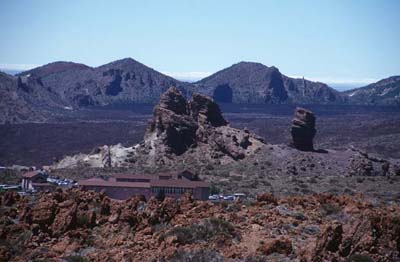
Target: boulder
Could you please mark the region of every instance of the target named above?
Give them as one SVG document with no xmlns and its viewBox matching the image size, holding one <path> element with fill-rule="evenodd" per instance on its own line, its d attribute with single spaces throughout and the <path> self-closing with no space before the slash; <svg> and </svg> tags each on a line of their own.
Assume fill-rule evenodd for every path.
<svg viewBox="0 0 400 262">
<path fill-rule="evenodd" d="M 292 121 L 291 133 L 294 147 L 300 150 L 305 151 L 314 151 L 313 140 L 316 133 L 315 124 L 316 119 L 314 114 L 310 111 L 306 109 L 297 107 L 295 111 L 294 118 Z"/>
</svg>

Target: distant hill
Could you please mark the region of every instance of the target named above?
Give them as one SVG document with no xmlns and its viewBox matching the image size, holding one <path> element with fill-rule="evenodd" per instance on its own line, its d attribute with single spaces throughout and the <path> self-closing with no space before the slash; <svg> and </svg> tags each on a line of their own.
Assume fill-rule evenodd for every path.
<svg viewBox="0 0 400 262">
<path fill-rule="evenodd" d="M 393 76 L 388 78 L 387 78 L 366 86 L 364 87 L 354 89 L 343 92 L 343 94 L 348 95 L 350 103 L 354 104 L 371 105 L 400 105 L 400 76 Z"/>
<path fill-rule="evenodd" d="M 275 103 L 316 104 L 340 104 L 345 102 L 346 98 L 337 91 L 323 83 L 300 79 L 291 78 L 284 75 L 275 67 L 268 67 L 260 63 L 248 62 L 240 62 L 218 72 L 195 83 L 192 91 L 203 93 L 213 97 L 217 102 L 238 103 Z"/>
<path fill-rule="evenodd" d="M 170 86 L 176 86 L 183 89 L 185 84 L 168 76 L 162 74 L 130 58 L 126 58 L 98 67 L 92 68 L 85 65 L 68 62 L 56 62 L 18 74 L 18 77 L 29 79 L 29 86 L 35 86 L 35 89 L 46 89 L 57 96 L 56 102 L 63 106 L 74 108 L 98 105 L 103 105 L 123 103 L 155 103 L 163 92 Z"/>
<path fill-rule="evenodd" d="M 163 74 L 138 62 L 131 58 L 125 58 L 97 67 L 91 67 L 82 64 L 70 62 L 55 62 L 20 73 L 14 76 L 1 72 L 0 79 L 1 94 L 0 103 L 0 123 L 8 122 L 13 123 L 39 121 L 45 121 L 62 117 L 73 110 L 93 106 L 102 106 L 124 104 L 155 104 L 159 99 L 162 93 L 172 86 L 177 87 L 186 97 L 195 92 L 201 93 L 212 97 L 219 103 L 246 103 L 255 104 L 259 103 L 276 104 L 343 104 L 347 103 L 362 104 L 398 104 L 399 98 L 399 77 L 392 77 L 362 88 L 341 93 L 323 83 L 310 81 L 302 78 L 291 78 L 284 75 L 275 67 L 269 67 L 259 63 L 247 62 L 241 62 L 233 65 L 195 83 L 183 82 Z"/>
</svg>

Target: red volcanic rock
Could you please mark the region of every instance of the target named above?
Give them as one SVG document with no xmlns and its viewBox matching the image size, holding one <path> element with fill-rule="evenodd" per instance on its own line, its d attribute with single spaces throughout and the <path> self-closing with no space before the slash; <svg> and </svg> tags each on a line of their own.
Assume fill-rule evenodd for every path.
<svg viewBox="0 0 400 262">
<path fill-rule="evenodd" d="M 298 107 L 295 111 L 294 118 L 292 121 L 292 126 L 291 131 L 293 142 L 294 147 L 300 150 L 307 151 L 314 151 L 313 140 L 316 133 L 315 124 L 315 118 L 314 114 L 310 111 L 303 108 Z"/>
<path fill-rule="evenodd" d="M 52 230 L 52 235 L 55 236 L 59 236 L 63 234 L 65 232 L 71 229 L 75 228 L 77 220 L 77 204 L 75 203 L 71 200 L 67 200 L 67 201 L 62 202 L 57 206 L 59 207 L 58 211 L 51 228 Z"/>
<path fill-rule="evenodd" d="M 257 195 L 257 201 L 260 202 L 272 203 L 272 204 L 276 205 L 278 204 L 278 200 L 277 199 L 273 194 L 269 193 L 265 193 Z"/>
<path fill-rule="evenodd" d="M 343 230 L 342 224 L 336 221 L 333 224 L 328 226 L 319 238 L 316 245 L 316 253 L 317 255 L 324 252 L 328 251 L 333 252 L 337 252 L 339 249 L 340 244 L 341 246 Z"/>
<path fill-rule="evenodd" d="M 16 192 L 12 191 L 9 191 L 4 194 L 2 203 L 6 206 L 11 206 L 15 204 L 20 198 L 19 194 Z"/>
<path fill-rule="evenodd" d="M 32 208 L 32 223 L 37 224 L 42 228 L 44 228 L 44 229 L 54 221 L 56 213 L 57 205 L 53 200 L 47 199 L 44 201 L 40 202 Z"/>
<path fill-rule="evenodd" d="M 284 238 L 281 239 L 275 239 L 267 242 L 261 245 L 257 250 L 258 253 L 265 255 L 269 255 L 273 253 L 277 253 L 289 255 L 293 250 L 291 240 Z"/>
<path fill-rule="evenodd" d="M 9 206 L 0 206 L 0 258 L 4 261 L 24 261 L 38 259 L 53 261 L 72 256 L 78 256 L 91 261 L 110 261 L 116 258 L 127 261 L 181 261 L 187 258 L 196 259 L 200 261 L 220 261 L 232 259 L 242 261 L 255 261 L 260 258 L 270 261 L 281 259 L 280 261 L 351 261 L 359 256 L 369 260 L 365 261 L 395 261 L 399 260 L 400 234 L 400 206 L 395 203 L 377 206 L 369 203 L 359 195 L 351 196 L 337 196 L 326 194 L 287 197 L 278 199 L 270 194 L 260 194 L 257 203 L 249 205 L 242 205 L 238 203 L 216 204 L 206 201 L 195 201 L 188 196 L 181 200 L 166 198 L 162 201 L 152 198 L 146 203 L 142 197 L 134 197 L 125 201 L 115 201 L 96 193 L 76 190 L 62 192 L 64 201 L 58 203 L 55 198 L 60 192 L 40 194 L 33 200 L 20 199 L 13 205 L 18 206 L 19 220 L 12 219 Z M 340 211 L 334 215 L 338 221 L 332 222 L 332 215 L 326 215 L 320 210 L 324 206 L 333 206 Z M 109 212 L 102 212 L 101 204 L 109 207 Z M 278 201 L 284 212 L 280 212 L 275 206 Z M 299 214 L 308 219 L 298 219 Z"/>
</svg>

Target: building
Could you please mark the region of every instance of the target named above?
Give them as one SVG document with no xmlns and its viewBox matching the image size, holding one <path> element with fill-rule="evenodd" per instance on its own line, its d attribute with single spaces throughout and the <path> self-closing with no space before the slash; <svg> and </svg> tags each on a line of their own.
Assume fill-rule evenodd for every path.
<svg viewBox="0 0 400 262">
<path fill-rule="evenodd" d="M 148 199 L 153 196 L 156 196 L 162 193 L 167 197 L 180 198 L 182 194 L 188 192 L 192 194 L 193 198 L 201 200 L 207 200 L 209 195 L 209 183 L 197 179 L 197 177 L 187 170 L 183 172 L 171 173 L 163 173 L 156 175 L 128 174 L 115 174 L 107 180 L 96 178 L 78 181 L 78 186 L 85 190 L 93 190 L 98 192 L 103 191 L 111 198 L 123 200 L 127 199 L 135 195 L 143 195 Z"/>
<path fill-rule="evenodd" d="M 47 177 L 48 177 L 46 173 L 42 171 L 30 171 L 25 173 L 24 172 L 21 184 L 22 191 L 26 192 L 29 191 L 40 191 L 53 190 L 56 186 L 52 184 L 47 182 Z"/>
</svg>

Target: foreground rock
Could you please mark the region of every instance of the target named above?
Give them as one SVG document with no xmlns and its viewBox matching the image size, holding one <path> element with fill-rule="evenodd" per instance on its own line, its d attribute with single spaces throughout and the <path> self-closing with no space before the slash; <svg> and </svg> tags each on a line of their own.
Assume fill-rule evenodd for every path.
<svg viewBox="0 0 400 262">
<path fill-rule="evenodd" d="M 35 199 L 27 197 L 13 197 L 14 203 L 10 205 L 0 204 L 0 261 L 28 261 L 35 260 L 58 261 L 194 261 L 275 261 L 396 261 L 400 259 L 400 206 L 396 204 L 377 206 L 358 196 L 335 196 L 328 194 L 320 194 L 304 197 L 293 197 L 277 198 L 272 195 L 265 194 L 249 205 L 234 202 L 222 204 L 194 201 L 188 195 L 179 201 L 167 198 L 161 202 L 151 198 L 147 203 L 140 197 L 134 197 L 123 202 L 110 200 L 103 194 L 73 190 L 39 194 Z M 0 199 L 10 199 L 12 196 L 0 193 Z"/>
<path fill-rule="evenodd" d="M 314 114 L 310 111 L 303 108 L 296 108 L 294 118 L 292 122 L 291 135 L 292 133 L 293 144 L 297 149 L 305 151 L 314 151 L 313 140 L 316 133 L 315 124 L 315 118 Z"/>
</svg>

